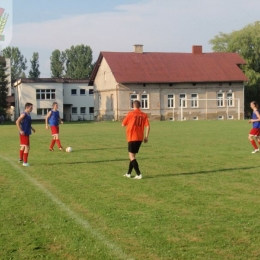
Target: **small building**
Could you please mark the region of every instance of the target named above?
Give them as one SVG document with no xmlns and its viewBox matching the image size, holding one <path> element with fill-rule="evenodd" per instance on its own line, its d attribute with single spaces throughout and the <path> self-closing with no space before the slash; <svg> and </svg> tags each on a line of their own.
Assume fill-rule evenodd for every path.
<svg viewBox="0 0 260 260">
<path fill-rule="evenodd" d="M 249 80 L 240 69 L 240 65 L 247 63 L 236 53 L 202 53 L 202 46 L 192 46 L 192 53 L 170 53 L 148 52 L 143 52 L 143 45 L 134 45 L 134 52 L 101 52 L 91 75 L 89 84 L 94 87 L 94 112 L 96 120 L 121 120 L 132 107 L 133 101 L 137 99 L 141 101 L 143 111 L 147 113 L 150 119 L 159 120 L 192 120 L 215 119 L 242 119 L 244 116 L 244 82 Z"/>
<path fill-rule="evenodd" d="M 53 102 L 57 102 L 59 106 L 59 110 L 61 118 L 67 121 L 90 120 L 94 120 L 94 110 L 93 87 L 88 84 L 88 80 L 67 79 L 61 78 L 40 78 L 34 79 L 26 78 L 22 78 L 14 83 L 15 93 L 15 114 L 17 118 L 24 109 L 25 104 L 28 102 L 32 103 L 34 108 L 31 114 L 32 120 L 44 120 L 47 113 L 51 110 Z"/>
</svg>

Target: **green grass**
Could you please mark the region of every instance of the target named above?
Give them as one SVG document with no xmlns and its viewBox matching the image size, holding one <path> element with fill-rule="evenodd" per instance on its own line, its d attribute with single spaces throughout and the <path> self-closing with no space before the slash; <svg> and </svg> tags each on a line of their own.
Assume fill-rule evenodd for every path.
<svg viewBox="0 0 260 260">
<path fill-rule="evenodd" d="M 128 158 L 125 131 L 118 122 L 85 123 L 67 123 L 61 126 L 61 141 L 64 147 L 70 146 L 75 150 L 71 153 L 59 152 L 56 147 L 55 152 L 49 152 L 48 148 L 51 138 L 50 132 L 45 130 L 44 124 L 35 124 L 36 133 L 31 136 L 30 167 L 23 167 L 17 163 L 19 146 L 18 134 L 15 125 L 0 125 L 0 259 L 89 259 L 93 260 L 118 259 L 260 259 L 260 253 L 260 202 L 259 198 L 260 166 L 259 154 L 251 154 L 252 148 L 247 138 L 251 126 L 245 121 L 194 121 L 192 122 L 152 122 L 150 138 L 148 144 L 143 144 L 137 157 L 144 179 L 135 180 L 122 177 L 128 167 Z"/>
</svg>

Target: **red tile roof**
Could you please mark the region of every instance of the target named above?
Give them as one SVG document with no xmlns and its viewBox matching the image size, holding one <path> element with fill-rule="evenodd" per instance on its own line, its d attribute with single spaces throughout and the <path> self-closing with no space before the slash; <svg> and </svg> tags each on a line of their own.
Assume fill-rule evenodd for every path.
<svg viewBox="0 0 260 260">
<path fill-rule="evenodd" d="M 90 84 L 93 84 L 96 75 L 101 62 L 103 58 L 106 60 L 115 78 L 118 83 L 175 83 L 198 82 L 239 82 L 248 81 L 248 79 L 241 70 L 238 65 L 247 64 L 237 53 L 203 53 L 199 54 L 187 53 L 166 53 L 146 52 L 142 53 L 128 52 L 101 52 L 90 79 Z"/>
</svg>

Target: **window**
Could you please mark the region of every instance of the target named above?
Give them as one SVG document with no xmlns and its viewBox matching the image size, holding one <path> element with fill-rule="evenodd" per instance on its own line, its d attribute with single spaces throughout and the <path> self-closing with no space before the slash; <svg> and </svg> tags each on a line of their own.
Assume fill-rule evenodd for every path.
<svg viewBox="0 0 260 260">
<path fill-rule="evenodd" d="M 141 97 L 141 108 L 146 109 L 150 108 L 149 107 L 148 100 L 148 95 L 146 94 L 142 94 Z"/>
<path fill-rule="evenodd" d="M 196 116 L 192 118 L 194 119 L 192 120 L 198 120 L 198 117 Z"/>
<path fill-rule="evenodd" d="M 55 89 L 37 89 L 36 92 L 36 99 L 39 100 L 46 100 L 55 99 Z"/>
<path fill-rule="evenodd" d="M 224 100 L 223 102 L 224 94 L 222 93 L 217 93 L 217 100 L 218 98 L 217 102 L 217 106 L 219 107 L 223 107 L 224 105 Z"/>
<path fill-rule="evenodd" d="M 229 115 L 228 118 L 229 120 L 233 120 L 234 119 L 233 115 Z"/>
<path fill-rule="evenodd" d="M 167 98 L 168 108 L 174 108 L 174 94 L 168 94 Z"/>
<path fill-rule="evenodd" d="M 180 101 L 179 104 L 180 108 L 182 105 L 182 107 L 186 107 L 186 94 L 179 94 Z"/>
<path fill-rule="evenodd" d="M 37 111 L 37 115 L 47 115 L 47 113 L 52 109 L 50 108 L 38 108 Z"/>
<path fill-rule="evenodd" d="M 233 105 L 233 93 L 227 93 L 227 105 L 228 107 L 232 107 Z"/>
<path fill-rule="evenodd" d="M 85 95 L 86 93 L 85 94 L 85 89 L 80 89 L 80 95 Z"/>
<path fill-rule="evenodd" d="M 77 107 L 72 107 L 72 114 L 77 114 Z"/>
<path fill-rule="evenodd" d="M 71 95 L 77 95 L 77 89 L 71 89 Z"/>
<path fill-rule="evenodd" d="M 89 95 L 93 95 L 93 89 L 89 89 Z"/>
<path fill-rule="evenodd" d="M 80 113 L 82 114 L 86 114 L 86 107 L 80 107 Z"/>
<path fill-rule="evenodd" d="M 218 120 L 223 120 L 224 118 L 224 116 L 218 116 Z"/>
<path fill-rule="evenodd" d="M 194 108 L 198 107 L 198 94 L 191 94 L 191 100 L 192 98 L 191 103 L 191 107 Z"/>
<path fill-rule="evenodd" d="M 94 112 L 94 107 L 89 107 L 89 114 L 93 114 Z"/>
<path fill-rule="evenodd" d="M 130 108 L 133 108 L 133 103 L 136 99 L 137 101 L 137 94 L 131 94 L 130 97 Z"/>
</svg>

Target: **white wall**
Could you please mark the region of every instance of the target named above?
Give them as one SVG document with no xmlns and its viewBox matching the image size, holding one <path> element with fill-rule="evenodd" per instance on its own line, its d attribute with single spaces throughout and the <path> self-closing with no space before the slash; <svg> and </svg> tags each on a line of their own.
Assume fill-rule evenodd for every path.
<svg viewBox="0 0 260 260">
<path fill-rule="evenodd" d="M 89 113 L 89 109 L 90 107 L 94 107 L 94 96 L 93 94 L 89 94 L 89 90 L 93 90 L 93 86 L 88 86 L 88 83 L 65 83 L 63 84 L 64 92 L 64 98 L 63 100 L 65 111 L 64 110 L 66 120 L 70 120 L 75 121 L 79 119 L 84 120 L 93 120 L 94 115 Z M 81 94 L 80 90 L 85 90 L 85 94 Z M 72 94 L 72 90 L 73 90 L 77 93 L 76 94 Z M 78 112 L 74 113 L 73 108 L 77 110 L 77 111 Z M 81 113 L 82 111 L 85 107 L 85 113 Z"/>
<path fill-rule="evenodd" d="M 27 102 L 32 103 L 33 105 L 33 110 L 31 114 L 32 121 L 33 120 L 40 120 L 45 119 L 46 114 L 38 115 L 37 114 L 37 109 L 43 109 L 52 108 L 52 103 L 54 102 L 58 102 L 59 107 L 60 117 L 63 118 L 63 87 L 62 83 L 22 83 L 18 85 L 18 97 L 16 100 L 16 105 L 19 109 L 18 113 L 22 113 L 24 111 L 24 107 Z M 44 90 L 51 89 L 55 89 L 55 99 L 51 99 L 39 100 L 36 99 L 36 90 L 39 89 Z"/>
</svg>

